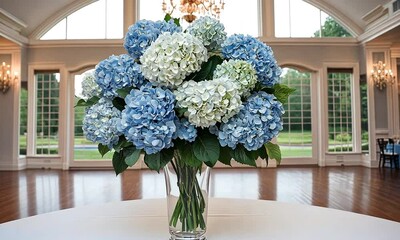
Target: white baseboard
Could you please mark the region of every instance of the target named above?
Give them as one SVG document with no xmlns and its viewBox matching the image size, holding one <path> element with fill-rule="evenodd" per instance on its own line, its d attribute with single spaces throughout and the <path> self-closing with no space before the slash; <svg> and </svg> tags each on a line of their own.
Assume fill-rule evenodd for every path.
<svg viewBox="0 0 400 240">
<path fill-rule="evenodd" d="M 26 163 L 25 161 L 19 161 L 19 162 L 15 164 L 13 163 L 0 163 L 0 171 L 14 171 L 23 170 L 27 168 Z"/>
<path fill-rule="evenodd" d="M 33 157 L 27 157 L 27 165 L 26 163 L 27 168 L 34 169 L 63 169 L 63 165 L 61 159 L 62 158 L 57 157 L 51 158 L 45 157 L 47 158 Z"/>
</svg>

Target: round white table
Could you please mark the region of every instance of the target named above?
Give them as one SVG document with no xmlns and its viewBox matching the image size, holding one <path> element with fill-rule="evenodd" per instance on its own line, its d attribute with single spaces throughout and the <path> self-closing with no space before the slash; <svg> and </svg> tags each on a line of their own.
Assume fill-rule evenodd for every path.
<svg viewBox="0 0 400 240">
<path fill-rule="evenodd" d="M 354 239 L 370 240 L 400 239 L 400 223 L 364 215 L 343 211 L 319 207 L 260 200 L 228 199 L 216 199 L 210 198 L 207 240 L 268 240 L 277 239 L 288 240 L 292 239 L 303 240 L 322 239 L 326 240 L 333 239 L 337 240 Z M 131 240 L 136 239 L 140 240 L 151 239 L 167 240 L 169 237 L 166 214 L 166 199 L 152 199 L 115 202 L 101 205 L 92 205 L 57 211 L 0 224 L 0 240 L 16 240 L 21 239 L 59 240 L 63 239 L 74 240 L 82 239 L 87 240 L 108 240 L 112 239 L 125 240 Z"/>
</svg>

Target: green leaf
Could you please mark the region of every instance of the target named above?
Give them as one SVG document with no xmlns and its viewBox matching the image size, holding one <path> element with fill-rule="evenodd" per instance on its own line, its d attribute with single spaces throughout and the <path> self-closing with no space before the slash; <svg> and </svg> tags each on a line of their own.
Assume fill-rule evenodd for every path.
<svg viewBox="0 0 400 240">
<path fill-rule="evenodd" d="M 132 147 L 126 148 L 123 150 L 123 154 L 125 159 L 125 163 L 129 166 L 133 166 L 138 160 L 140 156 L 141 152 L 141 150 L 140 149 L 136 149 L 133 145 Z"/>
<path fill-rule="evenodd" d="M 86 101 L 83 99 L 79 99 L 75 106 L 73 107 L 86 107 Z"/>
<path fill-rule="evenodd" d="M 95 104 L 99 101 L 100 98 L 96 96 L 92 96 L 94 97 L 88 99 L 88 100 L 85 101 L 84 99 L 80 99 L 77 103 L 75 107 L 89 107 Z"/>
<path fill-rule="evenodd" d="M 115 108 L 116 108 L 121 111 L 124 110 L 126 104 L 123 98 L 117 97 L 115 97 L 112 101 L 113 104 Z"/>
<path fill-rule="evenodd" d="M 178 117 L 182 117 L 184 114 L 188 109 L 186 108 L 175 108 L 175 111 Z"/>
<path fill-rule="evenodd" d="M 171 15 L 170 14 L 166 14 L 164 18 L 164 21 L 168 22 L 168 21 L 172 19 Z"/>
<path fill-rule="evenodd" d="M 293 88 L 289 88 L 288 86 L 280 84 L 276 84 L 275 86 L 274 84 L 274 90 L 275 90 L 274 94 L 278 101 L 279 101 L 284 104 L 285 103 L 289 100 L 288 99 L 289 95 L 293 93 L 293 92 L 297 90 Z"/>
<path fill-rule="evenodd" d="M 180 24 L 180 20 L 181 19 L 177 18 L 172 19 L 174 20 L 175 25 L 179 26 L 177 27 L 182 26 Z"/>
<path fill-rule="evenodd" d="M 124 99 L 131 91 L 133 88 L 134 87 L 127 87 L 125 88 L 124 88 L 116 90 L 116 91 L 120 97 Z"/>
<path fill-rule="evenodd" d="M 170 149 L 164 149 L 154 154 L 146 154 L 144 158 L 144 161 L 147 166 L 152 170 L 156 170 L 157 172 L 165 166 L 168 162 L 172 160 L 173 156 L 173 148 L 168 148 Z"/>
<path fill-rule="evenodd" d="M 114 150 L 118 152 L 122 149 L 128 147 L 133 146 L 133 144 L 131 142 L 127 141 L 125 137 L 124 136 L 120 136 L 119 139 L 118 143 L 114 146 Z"/>
<path fill-rule="evenodd" d="M 195 157 L 193 150 L 193 146 L 190 144 L 186 144 L 180 149 L 179 150 L 181 157 L 182 160 L 188 165 L 192 167 L 200 167 L 202 164 L 202 162 Z"/>
<path fill-rule="evenodd" d="M 272 159 L 275 159 L 280 165 L 281 159 L 281 151 L 279 145 L 269 142 L 266 145 L 265 143 L 265 147 L 267 151 L 268 156 Z"/>
<path fill-rule="evenodd" d="M 127 169 L 128 167 L 129 166 L 125 163 L 123 155 L 123 154 L 122 150 L 121 152 L 114 152 L 112 160 L 113 167 L 116 174 L 117 175 L 121 173 Z"/>
<path fill-rule="evenodd" d="M 232 154 L 230 153 L 234 150 L 228 147 L 221 147 L 220 149 L 220 153 L 219 160 L 220 162 L 226 165 L 231 166 Z"/>
<path fill-rule="evenodd" d="M 100 143 L 98 145 L 98 150 L 102 157 L 104 157 L 104 155 L 110 151 L 110 150 L 107 145 L 104 145 Z"/>
<path fill-rule="evenodd" d="M 213 135 L 207 131 L 203 131 L 201 132 L 199 131 L 198 135 L 193 145 L 193 151 L 196 158 L 201 161 L 206 163 L 207 165 L 207 161 L 211 166 L 214 166 L 218 160 L 220 153 L 220 147 L 219 142 L 215 135 Z"/>
<path fill-rule="evenodd" d="M 205 80 L 209 80 L 213 78 L 213 73 L 217 66 L 223 62 L 223 60 L 220 56 L 216 55 L 214 55 L 210 57 L 207 62 L 203 63 L 200 70 L 197 72 L 193 73 L 187 77 L 187 80 L 193 80 L 197 82 Z"/>
<path fill-rule="evenodd" d="M 259 157 L 266 160 L 267 165 L 268 165 L 268 161 L 269 157 L 266 150 L 266 148 L 263 144 L 263 146 L 257 150 Z"/>
<path fill-rule="evenodd" d="M 255 159 L 253 153 L 250 152 L 243 147 L 243 146 L 239 144 L 239 145 L 235 146 L 237 147 L 232 151 L 232 155 L 235 160 L 240 163 L 256 167 L 256 164 Z"/>
</svg>

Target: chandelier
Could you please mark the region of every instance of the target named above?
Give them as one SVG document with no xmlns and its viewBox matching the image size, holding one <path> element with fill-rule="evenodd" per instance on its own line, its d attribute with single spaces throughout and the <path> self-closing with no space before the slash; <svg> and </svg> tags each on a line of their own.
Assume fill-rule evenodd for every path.
<svg viewBox="0 0 400 240">
<path fill-rule="evenodd" d="M 1 66 L 0 75 L 0 90 L 4 93 L 6 93 L 8 89 L 12 86 L 13 82 L 17 79 L 17 75 L 15 73 L 13 78 L 10 73 L 10 65 L 6 65 L 6 64 L 4 61 Z"/>
<path fill-rule="evenodd" d="M 377 88 L 379 88 L 381 91 L 388 83 L 393 84 L 395 81 L 395 77 L 394 77 L 392 72 L 389 68 L 389 70 L 386 69 L 386 64 L 385 64 L 381 61 L 377 61 L 379 62 L 373 65 L 373 70 L 371 70 L 371 75 Z"/>
<path fill-rule="evenodd" d="M 171 15 L 178 6 L 179 4 L 179 11 L 183 14 L 182 18 L 191 24 L 196 18 L 196 14 L 203 15 L 210 15 L 216 18 L 219 18 L 221 10 L 223 10 L 225 5 L 224 0 L 180 0 L 178 4 L 178 0 L 171 0 L 167 1 L 163 0 L 162 7 L 163 12 L 167 14 Z"/>
</svg>

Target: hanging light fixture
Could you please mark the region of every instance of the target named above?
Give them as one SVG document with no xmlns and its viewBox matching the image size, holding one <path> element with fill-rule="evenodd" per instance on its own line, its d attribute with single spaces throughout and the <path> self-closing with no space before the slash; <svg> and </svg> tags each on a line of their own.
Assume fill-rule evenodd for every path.
<svg viewBox="0 0 400 240">
<path fill-rule="evenodd" d="M 388 71 L 386 68 L 386 64 L 385 64 L 381 61 L 377 61 L 379 62 L 373 65 L 373 70 L 371 70 L 371 75 L 377 88 L 378 88 L 381 90 L 389 84 L 393 84 L 395 81 L 395 77 L 390 69 Z"/>
<path fill-rule="evenodd" d="M 183 14 L 182 18 L 190 23 L 194 21 L 197 17 L 196 15 L 210 15 L 216 18 L 219 18 L 221 12 L 224 8 L 224 0 L 179 0 L 181 1 L 173 0 L 163 0 L 162 7 L 163 12 L 167 14 L 172 15 L 172 14 L 176 8 L 179 8 L 179 11 Z"/>
<path fill-rule="evenodd" d="M 18 77 L 16 73 L 14 73 L 14 76 L 11 76 L 10 71 L 10 65 L 7 65 L 4 61 L 1 66 L 0 75 L 0 90 L 4 93 L 6 93 L 10 87 L 11 87 Z"/>
</svg>

